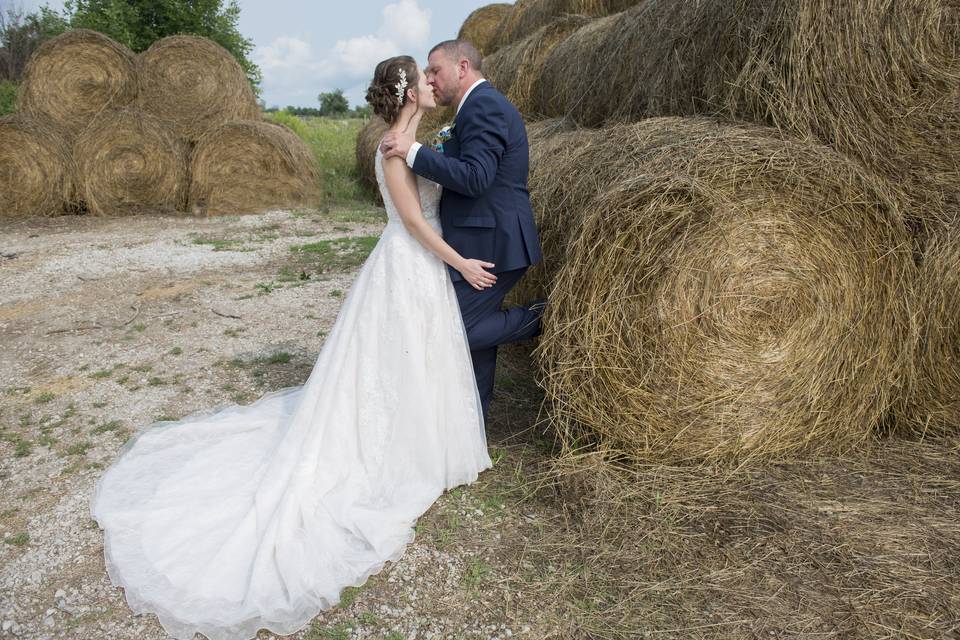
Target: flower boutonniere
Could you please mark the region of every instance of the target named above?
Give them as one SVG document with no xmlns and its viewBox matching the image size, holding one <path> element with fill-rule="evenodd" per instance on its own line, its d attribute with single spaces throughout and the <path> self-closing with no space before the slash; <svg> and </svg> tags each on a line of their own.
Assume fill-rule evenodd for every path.
<svg viewBox="0 0 960 640">
<path fill-rule="evenodd" d="M 431 146 L 436 152 L 443 153 L 444 149 L 443 144 L 452 138 L 454 133 L 455 123 L 453 123 L 442 128 L 431 141 Z"/>
</svg>

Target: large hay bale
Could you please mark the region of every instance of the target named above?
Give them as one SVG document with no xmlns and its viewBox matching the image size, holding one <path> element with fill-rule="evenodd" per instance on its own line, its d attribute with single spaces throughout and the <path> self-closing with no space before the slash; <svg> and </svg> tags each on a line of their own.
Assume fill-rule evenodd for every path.
<svg viewBox="0 0 960 640">
<path fill-rule="evenodd" d="M 146 111 L 169 123 L 182 138 L 195 142 L 209 129 L 230 121 L 260 119 L 261 113 L 249 82 L 239 64 L 228 51 L 213 41 L 199 36 L 179 35 L 160 39 L 137 57 L 140 85 L 138 105 Z"/>
<path fill-rule="evenodd" d="M 466 40 L 475 45 L 483 57 L 489 54 L 495 50 L 499 26 L 505 17 L 513 11 L 513 5 L 506 3 L 495 3 L 478 8 L 469 15 L 459 30 L 458 39 Z"/>
<path fill-rule="evenodd" d="M 854 2 L 774 0 L 700 0 L 661 0 L 645 2 L 623 13 L 587 25 L 554 48 L 543 68 L 543 78 L 536 93 L 537 111 L 549 116 L 568 115 L 587 127 L 660 115 L 720 114 L 730 118 L 768 124 L 795 138 L 813 137 L 853 157 L 902 186 L 902 194 L 916 206 L 908 213 L 920 220 L 945 216 L 944 202 L 960 192 L 960 55 L 960 20 L 954 0 L 931 0 L 923 2 Z"/>
<path fill-rule="evenodd" d="M 166 124 L 155 117 L 138 109 L 130 108 L 122 110 L 105 112 L 96 117 L 78 137 L 73 146 L 73 154 L 77 167 L 77 197 L 85 204 L 88 212 L 98 215 L 122 215 L 134 213 L 177 210 L 184 208 L 187 183 L 188 149 Z"/>
<path fill-rule="evenodd" d="M 40 215 L 54 215 L 63 212 L 65 204 L 69 201 L 73 178 L 73 166 L 68 146 L 63 137 L 50 122 L 38 120 L 22 114 L 0 117 L 0 218 Z"/>
<path fill-rule="evenodd" d="M 498 35 L 494 43 L 495 48 L 502 47 L 526 37 L 559 17 L 576 14 L 591 17 L 600 17 L 623 11 L 643 0 L 517 0 L 512 11 L 506 14 L 497 28 Z"/>
<path fill-rule="evenodd" d="M 535 105 L 532 100 L 532 94 L 550 50 L 570 34 L 589 22 L 590 18 L 577 15 L 569 15 L 557 19 L 526 37 L 502 48 L 484 60 L 483 69 L 486 76 L 520 111 L 529 114 L 535 111 Z"/>
<path fill-rule="evenodd" d="M 49 119 L 65 136 L 73 136 L 86 126 L 95 115 L 105 110 L 122 108 L 133 103 L 137 96 L 137 77 L 133 52 L 104 35 L 88 29 L 74 29 L 46 41 L 33 54 L 25 70 L 18 100 L 18 110 L 33 117 Z"/>
<path fill-rule="evenodd" d="M 375 172 L 375 160 L 376 152 L 380 142 L 387 130 L 388 126 L 384 120 L 378 116 L 372 116 L 363 126 L 357 134 L 356 149 L 356 172 L 359 177 L 364 188 L 374 197 L 377 202 L 383 204 Z"/>
<path fill-rule="evenodd" d="M 552 413 L 568 447 L 594 438 L 634 456 L 670 460 L 721 460 L 789 456 L 800 452 L 848 450 L 870 438 L 910 381 L 916 336 L 912 305 L 916 275 L 908 231 L 884 183 L 827 147 L 782 138 L 764 127 L 724 125 L 705 119 L 660 118 L 607 129 L 604 143 L 594 145 L 591 166 L 617 165 L 621 178 L 598 186 L 599 194 L 589 202 L 553 286 L 539 354 Z"/>
<path fill-rule="evenodd" d="M 960 231 L 955 227 L 942 230 L 932 237 L 924 252 L 919 287 L 920 340 L 917 355 L 917 380 L 900 420 L 901 424 L 918 436 L 960 434 Z"/>
<path fill-rule="evenodd" d="M 261 212 L 275 207 L 314 206 L 320 202 L 319 175 L 314 155 L 308 146 L 290 130 L 280 125 L 261 121 L 237 121 L 224 124 L 205 133 L 196 144 L 190 166 L 191 176 L 188 205 L 193 212 L 213 215 Z"/>
</svg>

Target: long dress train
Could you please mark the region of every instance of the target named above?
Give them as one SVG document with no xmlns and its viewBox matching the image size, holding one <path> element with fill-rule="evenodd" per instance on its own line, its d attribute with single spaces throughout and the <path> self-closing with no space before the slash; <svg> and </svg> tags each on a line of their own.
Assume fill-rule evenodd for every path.
<svg viewBox="0 0 960 640">
<path fill-rule="evenodd" d="M 305 384 L 270 393 L 248 406 L 232 406 L 149 427 L 132 438 L 97 482 L 90 510 L 104 532 L 105 563 L 113 585 L 121 586 L 134 613 L 154 612 L 169 635 L 186 640 L 199 631 L 212 640 L 252 639 L 261 627 L 282 635 L 296 632 L 321 610 L 337 604 L 342 588 L 360 585 L 388 561 L 397 560 L 414 537 L 413 523 L 445 489 L 476 480 L 479 472 L 490 467 L 481 408 L 462 319 L 445 265 L 407 232 L 386 190 L 378 152 L 377 175 L 389 219 L 383 234 L 359 272 Z M 438 231 L 439 186 L 417 178 L 423 214 Z"/>
</svg>

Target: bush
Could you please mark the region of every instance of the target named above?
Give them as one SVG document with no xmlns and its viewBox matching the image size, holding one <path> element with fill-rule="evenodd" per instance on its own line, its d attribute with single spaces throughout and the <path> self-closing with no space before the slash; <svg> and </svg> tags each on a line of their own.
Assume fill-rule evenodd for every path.
<svg viewBox="0 0 960 640">
<path fill-rule="evenodd" d="M 16 105 L 18 85 L 11 81 L 4 80 L 0 82 L 0 116 L 10 114 L 16 112 Z"/>
</svg>

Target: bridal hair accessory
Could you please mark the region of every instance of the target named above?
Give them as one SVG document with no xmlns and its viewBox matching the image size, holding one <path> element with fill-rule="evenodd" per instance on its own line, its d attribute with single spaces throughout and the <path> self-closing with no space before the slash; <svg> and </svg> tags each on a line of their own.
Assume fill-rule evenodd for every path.
<svg viewBox="0 0 960 640">
<path fill-rule="evenodd" d="M 395 85 L 397 91 L 396 93 L 399 105 L 402 106 L 404 101 L 405 90 L 408 84 L 407 79 L 406 73 L 404 69 L 400 69 L 399 72 L 400 81 L 397 83 Z"/>
</svg>

